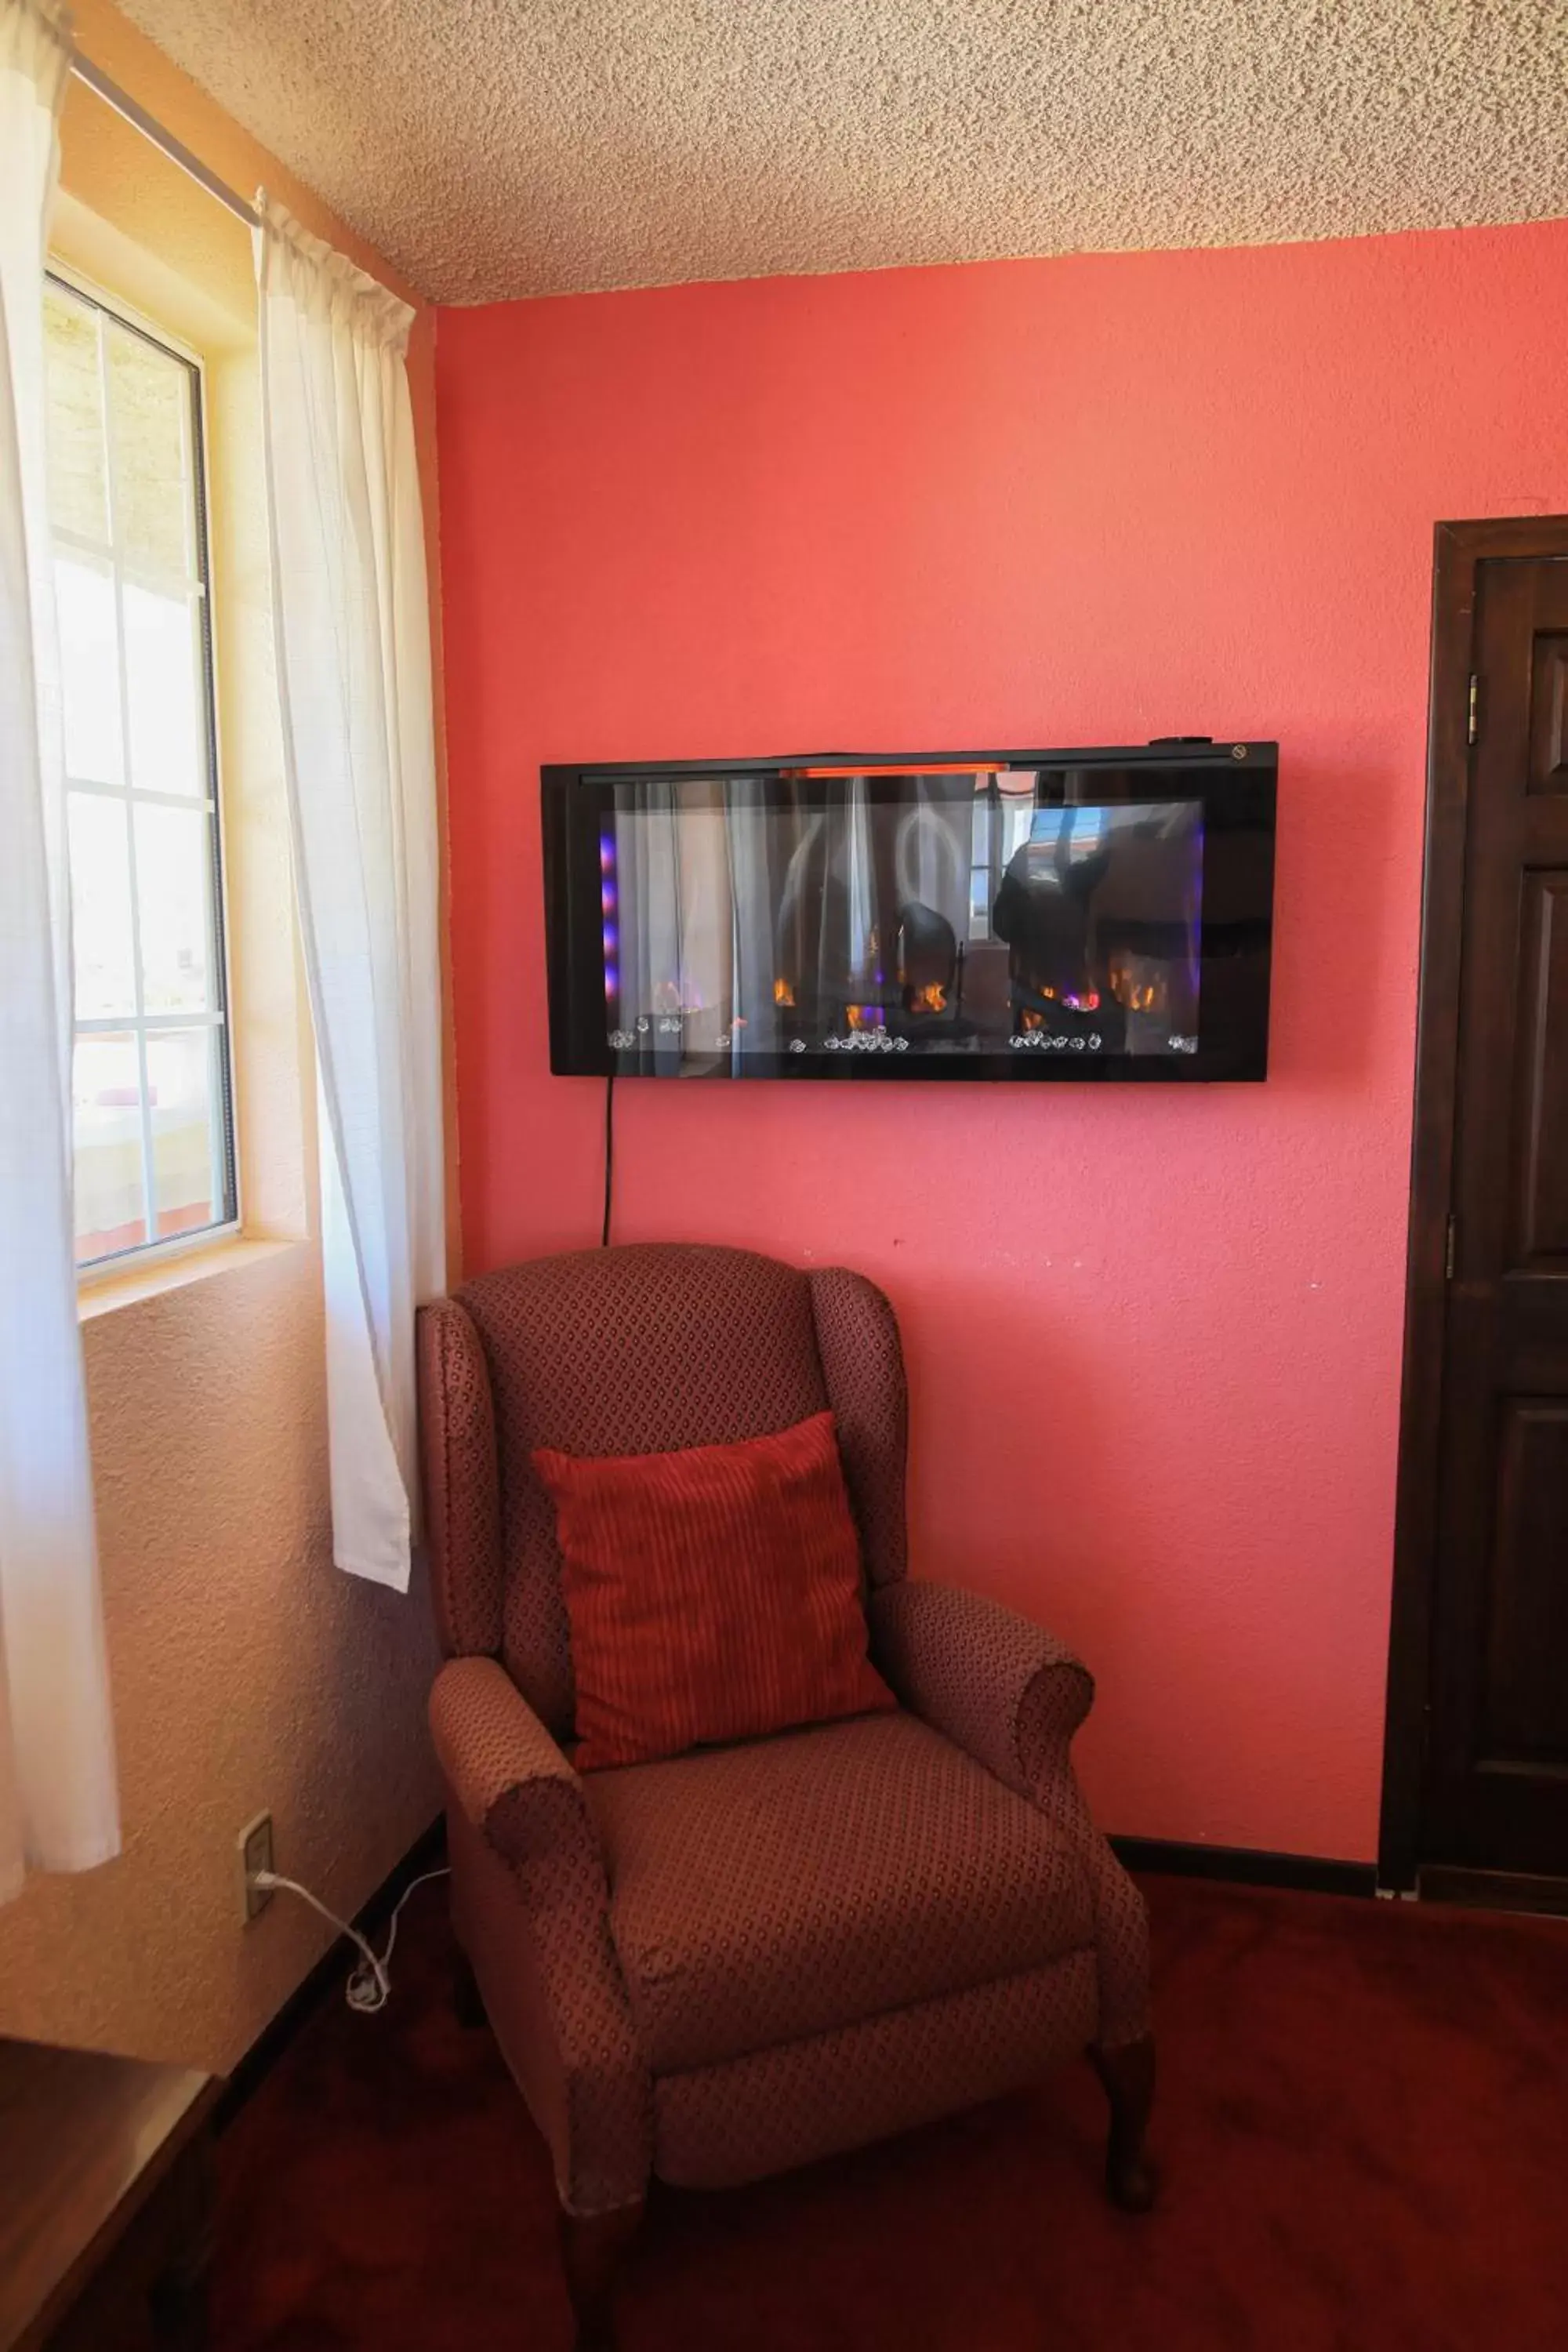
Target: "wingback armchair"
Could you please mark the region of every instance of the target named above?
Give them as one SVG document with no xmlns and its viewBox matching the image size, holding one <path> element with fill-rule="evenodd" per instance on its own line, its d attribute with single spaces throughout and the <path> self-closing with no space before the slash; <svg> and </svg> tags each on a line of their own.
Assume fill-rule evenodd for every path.
<svg viewBox="0 0 1568 2352">
<path fill-rule="evenodd" d="M 1089 1819 L 1068 1752 L 1093 1697 L 1089 1674 L 1052 1635 L 983 1597 L 905 1573 L 906 1391 L 898 1328 L 887 1298 L 862 1276 L 710 1246 L 636 1245 L 551 1257 L 481 1276 L 419 1316 L 420 1404 L 434 1600 L 444 1655 L 429 1714 L 447 1791 L 454 1922 L 469 2005 L 479 2000 L 552 2157 L 580 2343 L 607 2340 L 609 2284 L 652 2178 L 701 2187 L 738 2183 L 858 2145 L 1015 2089 L 1087 2048 L 1110 2099 L 1107 2188 L 1121 2203 L 1141 2209 L 1153 2191 L 1142 2147 L 1153 2081 L 1142 1900 Z M 831 1407 L 864 1563 L 872 1657 L 900 1700 L 899 1711 L 815 1725 L 773 1738 L 583 1776 L 572 1766 L 573 1674 L 552 1506 L 530 1460 L 536 1446 L 596 1456 L 741 1441 Z"/>
</svg>

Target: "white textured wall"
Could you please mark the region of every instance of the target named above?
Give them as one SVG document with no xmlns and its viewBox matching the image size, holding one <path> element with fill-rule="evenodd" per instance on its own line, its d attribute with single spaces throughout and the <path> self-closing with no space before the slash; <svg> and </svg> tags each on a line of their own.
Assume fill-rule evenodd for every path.
<svg viewBox="0 0 1568 2352">
<path fill-rule="evenodd" d="M 226 2068 L 239 2057 L 321 1950 L 329 1933 L 303 1906 L 281 1897 L 249 1928 L 238 1925 L 236 1832 L 258 1810 L 275 1814 L 278 1865 L 351 1915 L 434 1817 L 439 1801 L 422 1717 L 435 1654 L 424 1591 L 402 1598 L 341 1575 L 330 1559 L 319 1266 L 313 1244 L 299 1242 L 246 1253 L 237 1264 L 93 1318 L 84 1328 L 126 1850 L 115 1863 L 79 1877 L 37 1878 L 0 1916 L 0 2031 Z"/>
</svg>

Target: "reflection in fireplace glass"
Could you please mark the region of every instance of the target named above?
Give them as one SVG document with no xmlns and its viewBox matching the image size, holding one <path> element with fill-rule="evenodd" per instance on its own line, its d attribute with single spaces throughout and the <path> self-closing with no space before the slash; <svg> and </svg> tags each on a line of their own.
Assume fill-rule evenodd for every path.
<svg viewBox="0 0 1568 2352">
<path fill-rule="evenodd" d="M 1096 772 L 879 772 L 823 781 L 805 770 L 758 781 L 656 777 L 616 784 L 601 843 L 607 1034 L 616 1049 L 700 1062 L 779 1054 L 1031 1054 L 1143 1055 L 1193 1054 L 1198 1040 L 1204 834 L 1201 800 L 1139 802 L 1094 797 Z"/>
</svg>

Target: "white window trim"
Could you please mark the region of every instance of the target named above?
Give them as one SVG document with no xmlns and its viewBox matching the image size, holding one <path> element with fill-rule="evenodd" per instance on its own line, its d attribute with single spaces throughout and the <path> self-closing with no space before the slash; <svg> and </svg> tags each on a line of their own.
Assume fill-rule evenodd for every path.
<svg viewBox="0 0 1568 2352">
<path fill-rule="evenodd" d="M 213 526 L 210 488 L 211 433 L 205 356 L 181 336 L 105 288 L 87 274 L 50 253 L 46 275 L 186 363 L 193 370 L 201 446 L 193 486 L 207 562 L 207 580 L 186 574 L 180 584 L 206 604 L 205 647 L 210 680 L 207 732 L 211 786 L 209 803 L 216 846 L 215 898 L 223 1012 L 159 1017 L 157 1028 L 220 1027 L 228 1104 L 228 1137 L 233 1214 L 189 1232 L 145 1241 L 77 1266 L 79 1293 L 216 1246 L 230 1246 L 245 1234 L 236 1058 L 228 862 L 224 815 L 224 784 L 218 707 L 222 691 L 216 635 L 212 615 Z M 142 1103 L 143 1188 L 149 1224 L 157 1216 L 149 1159 L 144 1018 L 136 1025 Z M 175 576 L 142 572 L 114 552 L 110 555 L 117 588 L 126 578 L 167 587 Z M 73 1034 L 124 1034 L 125 1016 L 77 1020 L 73 1013 Z M 66 545 L 102 560 L 106 551 L 75 533 L 56 530 L 51 520 L 51 545 Z M 130 781 L 120 786 L 70 782 L 67 785 L 131 803 Z M 137 793 L 150 804 L 191 807 L 191 795 Z M 132 912 L 138 996 L 142 986 L 139 917 L 133 890 Z M 105 385 L 104 419 L 106 464 L 112 468 Z M 121 669 L 121 733 L 125 728 L 123 666 Z"/>
</svg>

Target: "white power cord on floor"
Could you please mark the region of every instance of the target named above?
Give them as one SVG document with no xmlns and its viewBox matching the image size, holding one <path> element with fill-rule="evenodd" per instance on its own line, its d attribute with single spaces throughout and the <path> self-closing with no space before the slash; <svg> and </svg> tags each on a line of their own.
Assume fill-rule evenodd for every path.
<svg viewBox="0 0 1568 2352">
<path fill-rule="evenodd" d="M 295 1895 L 358 1947 L 361 1955 L 345 1983 L 345 1998 L 349 2006 L 360 2013 L 372 2014 L 384 2007 L 391 1995 L 390 1963 L 396 1940 L 399 1915 L 412 1894 L 421 1885 L 450 1874 L 447 1867 L 427 1872 L 408 1884 L 392 1910 L 384 1951 L 379 1957 L 366 1937 L 354 1927 L 331 1911 L 309 1888 L 286 1876 L 262 1869 L 250 1874 L 250 1884 L 267 1892 L 286 1891 Z"/>
</svg>

